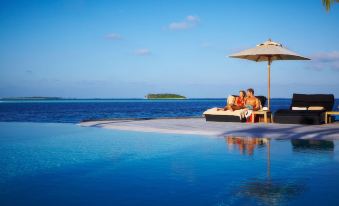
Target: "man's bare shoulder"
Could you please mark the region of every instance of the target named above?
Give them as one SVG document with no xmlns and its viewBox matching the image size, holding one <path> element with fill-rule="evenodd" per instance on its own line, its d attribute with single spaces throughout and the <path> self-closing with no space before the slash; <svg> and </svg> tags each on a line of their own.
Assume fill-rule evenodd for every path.
<svg viewBox="0 0 339 206">
<path fill-rule="evenodd" d="M 249 97 L 245 100 L 252 101 L 256 101 L 258 99 L 255 97 Z"/>
</svg>

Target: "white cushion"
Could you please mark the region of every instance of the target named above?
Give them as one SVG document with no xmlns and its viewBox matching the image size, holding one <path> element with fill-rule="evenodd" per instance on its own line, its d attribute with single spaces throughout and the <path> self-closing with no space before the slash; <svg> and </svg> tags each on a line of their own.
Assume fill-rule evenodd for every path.
<svg viewBox="0 0 339 206">
<path fill-rule="evenodd" d="M 227 99 L 227 105 L 234 105 L 235 103 L 236 98 L 234 96 L 230 95 L 229 95 Z"/>
<path fill-rule="evenodd" d="M 307 110 L 307 107 L 292 107 L 292 110 Z"/>
<path fill-rule="evenodd" d="M 229 110 L 225 111 L 221 110 L 217 110 L 217 108 L 214 108 L 206 110 L 203 114 L 206 115 L 225 115 L 238 116 L 240 117 L 242 113 L 242 110 L 238 110 L 232 111 Z"/>
</svg>

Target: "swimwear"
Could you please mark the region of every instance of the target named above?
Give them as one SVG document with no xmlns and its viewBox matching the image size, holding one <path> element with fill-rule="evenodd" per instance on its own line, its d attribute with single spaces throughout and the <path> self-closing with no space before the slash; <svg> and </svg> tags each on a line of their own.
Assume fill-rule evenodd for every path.
<svg viewBox="0 0 339 206">
<path fill-rule="evenodd" d="M 245 102 L 243 98 L 242 100 L 238 97 L 236 102 L 237 106 L 241 106 L 242 108 L 245 104 Z"/>
<path fill-rule="evenodd" d="M 250 110 L 253 110 L 253 106 L 248 104 L 244 106 Z"/>
</svg>

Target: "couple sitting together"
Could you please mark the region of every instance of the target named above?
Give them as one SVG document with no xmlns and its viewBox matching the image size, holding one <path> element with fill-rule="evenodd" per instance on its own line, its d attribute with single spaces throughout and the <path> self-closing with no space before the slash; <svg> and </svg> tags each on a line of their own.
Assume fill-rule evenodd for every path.
<svg viewBox="0 0 339 206">
<path fill-rule="evenodd" d="M 261 104 L 259 99 L 254 96 L 254 91 L 252 88 L 248 88 L 246 93 L 242 89 L 239 93 L 239 96 L 237 97 L 233 96 L 229 96 L 227 100 L 227 105 L 223 108 L 217 108 L 218 111 L 222 110 L 225 111 L 230 110 L 228 111 L 241 110 L 252 110 L 256 111 L 261 109 Z"/>
</svg>

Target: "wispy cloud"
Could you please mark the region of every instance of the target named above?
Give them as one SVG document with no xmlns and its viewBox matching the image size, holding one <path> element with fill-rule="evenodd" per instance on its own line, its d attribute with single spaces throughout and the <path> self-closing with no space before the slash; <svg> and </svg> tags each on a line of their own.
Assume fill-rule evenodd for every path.
<svg viewBox="0 0 339 206">
<path fill-rule="evenodd" d="M 109 33 L 111 34 L 107 34 L 105 37 L 106 39 L 111 40 L 122 40 L 123 39 L 121 35 L 116 33 Z"/>
<path fill-rule="evenodd" d="M 213 44 L 209 42 L 204 42 L 199 45 L 203 48 L 209 48 L 213 47 Z"/>
<path fill-rule="evenodd" d="M 25 70 L 25 73 L 30 75 L 34 73 L 33 72 L 32 70 Z"/>
<path fill-rule="evenodd" d="M 318 53 L 311 55 L 311 59 L 312 59 L 307 67 L 308 69 L 319 70 L 330 69 L 334 70 L 339 71 L 339 51 L 333 51 L 331 52 L 324 52 Z"/>
<path fill-rule="evenodd" d="M 141 49 L 137 49 L 134 51 L 135 55 L 142 56 L 146 56 L 151 55 L 151 51 L 147 48 L 139 48 Z"/>
<path fill-rule="evenodd" d="M 177 22 L 173 22 L 168 25 L 168 29 L 173 30 L 184 30 L 192 28 L 198 25 L 200 21 L 199 17 L 197 16 L 189 15 L 182 21 Z"/>
</svg>

